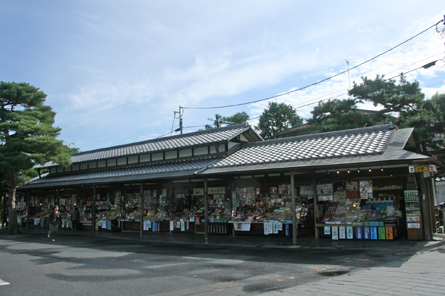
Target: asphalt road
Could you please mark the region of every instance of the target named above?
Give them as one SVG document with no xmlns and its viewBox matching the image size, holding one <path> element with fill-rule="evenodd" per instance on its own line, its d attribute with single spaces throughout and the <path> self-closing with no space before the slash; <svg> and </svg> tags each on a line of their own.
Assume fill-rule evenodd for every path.
<svg viewBox="0 0 445 296">
<path fill-rule="evenodd" d="M 355 269 L 376 267 L 391 263 L 402 264 L 411 255 L 387 250 L 374 250 L 314 249 L 287 247 L 260 247 L 154 243 L 143 241 L 113 239 L 101 237 L 75 236 L 60 236 L 55 243 L 41 234 L 27 234 L 14 236 L 0 236 L 0 295 L 18 296 L 29 295 L 92 295 L 259 295 L 263 293 L 282 289 L 337 276 L 348 276 L 349 272 Z"/>
</svg>

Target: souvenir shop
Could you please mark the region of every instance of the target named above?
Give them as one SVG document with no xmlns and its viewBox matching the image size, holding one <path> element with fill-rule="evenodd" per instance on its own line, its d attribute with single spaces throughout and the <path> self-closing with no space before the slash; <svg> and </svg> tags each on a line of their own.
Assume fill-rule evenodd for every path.
<svg viewBox="0 0 445 296">
<path fill-rule="evenodd" d="M 431 180 L 419 178 L 419 173 L 401 173 L 402 169 L 387 169 L 379 168 L 356 171 L 335 170 L 311 175 L 307 174 L 294 174 L 294 184 L 296 231 L 298 236 L 308 235 L 323 238 L 341 239 L 390 240 L 396 239 L 425 240 L 424 223 L 429 220 L 422 218 L 422 210 L 427 211 L 428 204 L 420 199 L 421 190 L 420 181 L 428 184 Z M 205 214 L 206 208 L 203 182 L 178 181 L 172 182 L 163 182 L 161 186 L 145 185 L 125 185 L 118 187 L 97 186 L 88 191 L 62 190 L 31 192 L 28 204 L 26 195 L 19 195 L 18 207 L 21 225 L 25 226 L 28 220 L 31 227 L 45 227 L 45 221 L 52 205 L 58 204 L 63 215 L 63 228 L 71 228 L 71 214 L 74 207 L 78 207 L 81 214 L 80 226 L 85 229 L 95 225 L 93 231 L 118 231 L 169 232 L 205 234 Z M 272 172 L 261 175 L 235 175 L 228 181 L 211 182 L 207 189 L 208 233 L 214 235 L 271 235 L 292 236 L 292 202 L 291 173 L 287 172 L 280 173 Z"/>
<path fill-rule="evenodd" d="M 406 143 L 411 139 L 412 129 L 397 130 L 389 125 L 355 130 L 243 144 L 238 150 L 208 161 L 198 169 L 179 171 L 179 162 L 167 161 L 166 151 L 163 160 L 157 161 L 153 166 L 159 163 L 164 167 L 171 165 L 178 171 L 122 178 L 87 179 L 84 183 L 71 181 L 71 171 L 63 183 L 63 175 L 54 182 L 30 183 L 18 189 L 19 220 L 23 227 L 44 227 L 51 205 L 58 204 L 63 215 L 65 229 L 71 227 L 70 215 L 75 206 L 80 210 L 81 228 L 89 229 L 93 234 L 97 231 L 138 231 L 141 235 L 157 232 L 186 233 L 200 235 L 245 235 L 287 236 L 295 242 L 299 236 L 312 236 L 337 240 L 394 240 L 398 239 L 419 240 L 430 240 L 434 230 L 434 174 L 438 171 L 434 159 L 405 150 Z M 370 152 L 362 152 L 363 156 L 318 156 L 311 152 L 315 156 L 286 158 L 289 153 L 286 145 L 294 145 L 291 151 L 302 149 L 307 141 L 319 141 L 308 146 L 305 151 L 319 151 L 323 141 L 344 143 L 346 137 L 359 136 L 363 137 L 374 134 L 378 135 L 363 143 Z M 384 134 L 395 144 L 384 142 L 386 149 L 381 149 L 371 141 L 385 141 Z M 132 169 L 127 158 L 125 167 Z M 119 158 L 114 164 L 119 164 Z"/>
</svg>

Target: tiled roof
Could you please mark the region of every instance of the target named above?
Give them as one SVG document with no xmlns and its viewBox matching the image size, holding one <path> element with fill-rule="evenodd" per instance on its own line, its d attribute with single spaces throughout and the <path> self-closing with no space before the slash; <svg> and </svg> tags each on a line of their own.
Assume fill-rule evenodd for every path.
<svg viewBox="0 0 445 296">
<path fill-rule="evenodd" d="M 356 156 L 363 156 L 381 154 L 385 151 L 391 138 L 396 130 L 389 125 L 384 125 L 374 127 L 324 133 L 300 136 L 276 140 L 272 140 L 254 143 L 248 143 L 242 146 L 240 150 L 212 165 L 211 168 L 218 168 L 283 162 L 315 160 Z"/>
<path fill-rule="evenodd" d="M 180 160 L 155 164 L 140 165 L 118 168 L 110 168 L 93 171 L 81 171 L 74 174 L 58 175 L 54 175 L 47 174 L 40 178 L 36 178 L 30 181 L 25 185 L 20 189 L 26 189 L 51 186 L 54 187 L 66 185 L 66 186 L 93 183 L 97 184 L 102 183 L 125 181 L 147 180 L 157 178 L 192 175 L 197 171 L 206 168 L 206 166 L 213 162 L 216 158 L 209 157 L 200 159 L 190 160 Z"/>
<path fill-rule="evenodd" d="M 149 140 L 140 142 L 117 146 L 95 150 L 78 153 L 72 155 L 71 159 L 73 163 L 120 157 L 171 150 L 185 148 L 193 147 L 215 143 L 220 143 L 227 142 L 249 130 L 254 133 L 252 128 L 247 124 L 242 124 L 224 127 L 216 129 L 207 130 L 191 133 L 162 138 Z M 46 163 L 45 167 L 57 165 L 53 163 Z M 261 140 L 261 137 L 257 136 L 257 140 Z"/>
</svg>

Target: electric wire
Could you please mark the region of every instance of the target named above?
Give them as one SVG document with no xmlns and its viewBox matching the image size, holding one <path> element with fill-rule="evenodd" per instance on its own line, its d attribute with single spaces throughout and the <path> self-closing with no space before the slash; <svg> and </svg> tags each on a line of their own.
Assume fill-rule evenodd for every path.
<svg viewBox="0 0 445 296">
<path fill-rule="evenodd" d="M 333 94 L 340 93 L 344 93 L 345 88 L 326 95 L 319 97 L 318 98 L 314 100 L 303 104 L 304 105 L 299 105 L 295 107 L 297 109 L 315 104 L 321 102 L 326 101 L 337 98 L 341 95 L 336 95 L 332 96 Z M 384 75 L 387 75 L 392 73 L 397 72 L 415 64 L 417 64 L 424 61 L 443 53 L 444 52 L 440 52 L 429 57 L 411 64 L 397 70 L 392 71 Z M 400 76 L 420 69 L 425 67 L 425 65 L 422 66 L 417 68 L 409 71 L 407 72 L 403 72 L 400 74 L 396 76 L 394 76 L 390 78 L 384 79 L 387 80 L 393 79 Z M 322 98 L 327 96 L 331 96 L 329 98 L 323 99 Z M 433 61 L 436 62 L 442 60 L 440 59 Z M 366 74 L 365 72 L 365 74 L 360 76 L 365 76 Z M 434 62 L 429 62 L 432 63 Z"/>
<path fill-rule="evenodd" d="M 323 99 L 322 98 L 326 96 L 325 94 L 324 96 L 320 97 L 313 101 L 305 103 L 301 105 L 296 106 L 295 109 L 299 109 L 305 107 L 318 103 L 335 99 L 339 97 L 339 95 L 330 96 L 329 98 Z M 439 59 L 419 67 L 406 72 L 402 72 L 401 74 L 394 76 L 393 77 L 384 79 L 385 80 L 390 80 L 400 76 L 403 75 L 413 72 L 422 68 L 425 68 L 426 65 L 434 63 L 443 59 Z M 391 73 L 396 72 L 406 68 L 412 65 L 416 64 L 425 60 L 429 59 L 430 57 L 423 60 L 414 63 L 404 67 L 398 70 L 395 70 L 388 73 Z M 183 127 L 183 129 L 186 129 L 200 127 L 205 127 L 205 125 L 198 125 L 200 126 L 195 126 Z M 256 117 L 251 117 L 246 121 L 251 121 L 260 118 L 260 116 L 254 116 Z M 334 93 L 342 93 L 345 91 L 343 90 L 339 90 L 335 92 Z M 172 132 L 168 132 L 162 136 L 159 137 L 161 137 L 165 136 L 167 134 L 172 133 Z M 437 53 L 436 55 L 430 56 L 432 57 L 438 55 Z M 434 84 L 434 85 L 442 83 L 442 82 Z M 432 86 L 433 85 L 429 85 L 425 87 Z M 328 95 L 332 95 L 333 93 L 330 94 L 328 94 Z M 172 131 L 173 131 L 173 127 L 172 126 Z M 181 117 L 183 114 L 182 112 Z"/>
<path fill-rule="evenodd" d="M 181 107 L 184 109 L 217 109 L 233 107 L 241 106 L 260 102 L 287 95 L 313 86 L 332 79 L 349 71 L 359 67 L 395 49 L 417 37 L 432 28 L 437 26 L 440 22 L 444 22 L 441 20 L 426 29 L 418 33 L 410 38 L 387 50 L 371 58 L 348 69 L 326 78 L 308 85 L 273 96 L 248 102 L 241 103 L 222 106 L 204 107 Z"/>
<path fill-rule="evenodd" d="M 179 119 L 184 115 L 184 109 L 216 109 L 232 107 L 245 105 L 267 100 L 285 95 L 316 85 L 350 71 L 381 56 L 408 42 L 432 28 L 442 22 L 444 21 L 440 19 L 440 21 L 424 30 L 401 43 L 385 51 L 380 54 L 357 65 L 353 67 L 341 72 L 327 78 L 303 87 L 270 97 L 248 102 L 230 105 L 223 106 L 209 107 L 180 107 L 180 112 L 175 112 L 179 114 Z M 335 95 L 325 99 L 320 98 L 333 94 L 332 93 L 321 97 L 311 102 L 303 103 L 305 104 L 294 107 L 298 109 L 318 103 L 329 100 L 334 99 L 339 97 L 339 95 Z M 410 66 L 428 59 L 435 56 L 443 53 L 441 52 L 430 57 L 406 66 L 398 70 L 392 71 L 386 74 L 389 74 L 404 69 Z M 425 65 L 414 69 L 407 72 L 403 72 L 396 76 L 384 80 L 393 79 L 402 75 L 407 74 L 425 67 Z M 171 134 L 173 133 L 173 129 L 174 123 L 176 116 L 174 118 L 172 126 L 172 130 L 159 137 L 162 137 L 170 133 Z M 205 127 L 205 125 L 196 126 L 184 127 L 182 128 L 184 129 L 200 127 Z M 253 120 L 259 118 L 259 116 L 247 119 L 248 121 Z M 334 93 L 343 93 L 345 90 L 340 90 Z M 434 63 L 442 59 L 440 59 L 430 63 Z"/>
</svg>

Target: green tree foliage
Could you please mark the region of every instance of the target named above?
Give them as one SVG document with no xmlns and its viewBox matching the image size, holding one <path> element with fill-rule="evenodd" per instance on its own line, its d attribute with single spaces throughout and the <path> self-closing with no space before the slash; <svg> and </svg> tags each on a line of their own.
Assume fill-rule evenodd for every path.
<svg viewBox="0 0 445 296">
<path fill-rule="evenodd" d="M 250 117 L 249 116 L 246 112 L 242 111 L 244 112 L 239 112 L 232 116 L 223 118 L 224 123 L 228 125 L 235 125 L 244 123 L 248 121 Z"/>
<path fill-rule="evenodd" d="M 16 188 L 21 180 L 24 180 L 31 169 L 36 165 L 51 161 L 67 167 L 71 162 L 70 157 L 76 150 L 65 146 L 62 141 L 55 138 L 60 134 L 61 128 L 53 127 L 55 114 L 49 106 L 44 105 L 46 94 L 28 83 L 0 82 L 0 176 L 7 182 L 8 200 L 8 208 L 10 224 L 9 230 L 12 235 L 18 233 L 17 217 L 15 196 Z"/>
<path fill-rule="evenodd" d="M 385 124 L 392 122 L 399 128 L 414 127 L 414 135 L 416 140 L 419 153 L 429 154 L 427 146 L 434 149 L 440 149 L 442 144 L 432 141 L 433 134 L 424 130 L 428 119 L 433 118 L 437 121 L 445 121 L 445 95 L 436 94 L 429 100 L 425 100 L 424 94 L 422 93 L 418 82 L 408 82 L 402 74 L 399 81 L 385 79 L 383 76 L 378 76 L 374 79 L 362 78 L 362 82 L 358 84 L 354 82 L 354 86 L 349 92 L 351 98 L 343 100 L 334 100 L 320 104 L 311 112 L 313 117 L 309 122 L 313 127 L 312 132 L 321 132 L 355 128 Z M 376 111 L 357 110 L 357 105 L 364 102 L 370 102 L 376 107 Z"/>
<path fill-rule="evenodd" d="M 435 93 L 430 99 L 425 101 L 423 110 L 424 109 L 422 118 L 423 120 L 434 119 L 438 122 L 445 122 L 445 94 Z M 424 132 L 423 136 L 434 150 L 443 150 L 444 146 L 444 142 L 432 142 L 431 138 L 432 139 L 435 133 L 428 132 Z M 438 155 L 443 161 L 445 157 L 445 155 L 443 152 Z M 441 131 L 436 133 L 441 134 Z M 443 130 L 442 135 L 443 137 Z"/>
<path fill-rule="evenodd" d="M 217 114 L 215 114 L 215 119 L 209 118 L 208 119 L 209 121 L 213 121 L 213 126 L 211 125 L 207 125 L 206 124 L 205 129 L 209 129 L 220 128 L 223 124 L 223 117 L 221 115 Z"/>
<path fill-rule="evenodd" d="M 316 106 L 312 112 L 313 118 L 307 122 L 314 127 L 311 132 L 324 132 L 328 131 L 350 129 L 358 127 L 372 126 L 373 124 L 370 116 L 362 111 L 356 109 L 357 100 L 353 99 L 340 100 L 337 99 L 326 102 L 320 102 L 318 106 Z"/>
<path fill-rule="evenodd" d="M 366 77 L 362 78 L 362 83 L 357 85 L 354 81 L 354 87 L 349 92 L 349 94 L 359 101 L 371 101 L 376 107 L 380 107 L 379 114 L 391 113 L 396 113 L 396 115 L 402 115 L 407 113 L 405 112 L 420 112 L 423 104 L 424 96 L 417 81 L 409 83 L 402 74 L 399 84 L 394 80 L 390 80 L 384 79 L 384 76 L 377 75 L 375 80 L 371 80 Z"/>
<path fill-rule="evenodd" d="M 445 94 L 441 94 L 437 93 L 436 94 L 432 96 L 430 100 L 426 100 L 424 106 L 424 110 L 429 113 L 427 113 L 429 117 L 429 118 L 434 119 L 438 122 L 445 122 Z"/>
<path fill-rule="evenodd" d="M 271 139 L 273 135 L 287 129 L 293 128 L 303 124 L 303 119 L 299 117 L 295 109 L 290 105 L 283 103 L 270 102 L 268 108 L 265 109 L 260 117 L 258 126 L 256 126 L 256 130 L 259 131 L 261 136 L 265 139 Z"/>
<path fill-rule="evenodd" d="M 313 117 L 310 121 L 315 127 L 316 131 L 329 131 L 385 124 L 392 122 L 400 128 L 411 127 L 415 127 L 423 130 L 426 121 L 423 113 L 424 95 L 419 87 L 419 82 L 409 83 L 402 74 L 399 83 L 394 80 L 388 80 L 378 74 L 374 80 L 363 77 L 361 84 L 354 83 L 354 87 L 349 92 L 351 98 L 343 100 L 335 100 L 320 104 L 312 110 Z M 357 103 L 371 102 L 378 109 L 375 111 L 366 111 L 357 109 Z"/>
<path fill-rule="evenodd" d="M 423 140 L 428 141 L 431 139 L 431 134 L 425 132 L 425 125 L 429 115 L 425 111 L 423 107 L 425 103 L 425 97 L 421 90 L 417 81 L 412 82 L 408 82 L 402 74 L 398 83 L 394 80 L 388 80 L 381 76 L 377 75 L 374 81 L 364 77 L 361 84 L 354 83 L 354 87 L 348 93 L 358 100 L 372 102 L 374 106 L 379 107 L 378 114 L 383 116 L 378 116 L 379 120 L 375 120 L 373 125 L 387 123 L 388 119 L 400 128 L 414 127 L 415 138 L 419 143 Z"/>
<path fill-rule="evenodd" d="M 213 126 L 211 125 L 206 125 L 204 129 L 208 129 L 219 128 L 223 126 L 241 124 L 245 122 L 249 119 L 249 116 L 245 111 L 234 114 L 233 116 L 228 117 L 224 117 L 218 114 L 215 114 L 215 118 L 208 118 L 209 121 L 213 121 Z"/>
</svg>

